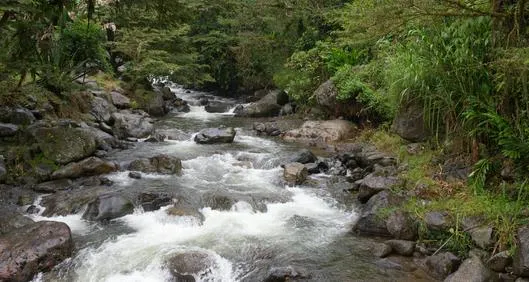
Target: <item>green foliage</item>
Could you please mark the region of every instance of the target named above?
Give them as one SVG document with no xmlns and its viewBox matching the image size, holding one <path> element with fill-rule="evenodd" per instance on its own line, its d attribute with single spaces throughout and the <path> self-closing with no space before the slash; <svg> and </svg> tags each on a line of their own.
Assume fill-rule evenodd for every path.
<svg viewBox="0 0 529 282">
<path fill-rule="evenodd" d="M 72 58 L 73 64 L 83 64 L 92 67 L 96 67 L 102 70 L 109 71 L 111 70 L 108 60 L 109 59 L 105 49 L 106 37 L 102 29 L 98 25 L 90 24 L 86 21 L 82 20 L 77 20 L 69 24 L 62 32 L 60 36 L 60 44 L 63 52 Z"/>
</svg>

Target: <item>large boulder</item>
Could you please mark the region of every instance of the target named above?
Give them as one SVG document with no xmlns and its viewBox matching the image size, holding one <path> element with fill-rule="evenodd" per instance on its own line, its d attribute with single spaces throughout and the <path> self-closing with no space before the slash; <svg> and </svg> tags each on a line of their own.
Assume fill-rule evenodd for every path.
<svg viewBox="0 0 529 282">
<path fill-rule="evenodd" d="M 19 128 L 17 125 L 6 123 L 0 123 L 0 138 L 13 136 L 18 132 Z"/>
<path fill-rule="evenodd" d="M 398 199 L 387 191 L 382 191 L 369 199 L 362 209 L 361 214 L 353 230 L 360 234 L 365 235 L 381 236 L 390 237 L 391 235 L 387 228 L 386 218 L 382 217 L 384 211 L 398 204 Z"/>
<path fill-rule="evenodd" d="M 210 113 L 221 113 L 228 112 L 233 105 L 232 104 L 214 101 L 211 101 L 205 106 L 205 110 Z"/>
<path fill-rule="evenodd" d="M 177 281 L 193 282 L 197 280 L 195 280 L 194 276 L 199 276 L 207 273 L 210 268 L 216 265 L 216 261 L 208 253 L 197 251 L 189 251 L 189 252 L 177 254 L 173 256 L 167 261 L 166 265 L 173 277 Z"/>
<path fill-rule="evenodd" d="M 57 127 L 47 128 L 41 127 L 34 131 L 35 138 L 45 158 L 53 161 L 59 164 L 65 164 L 83 159 L 94 154 L 97 148 L 96 140 L 95 136 L 80 128 L 62 127 Z"/>
<path fill-rule="evenodd" d="M 196 218 L 199 222 L 203 222 L 205 218 L 202 213 L 187 200 L 186 199 L 182 197 L 178 197 L 175 201 L 174 205 L 166 210 L 166 214 L 173 216 L 183 216 L 192 217 Z M 231 204 L 230 207 L 231 209 Z"/>
<path fill-rule="evenodd" d="M 116 107 L 105 99 L 101 97 L 94 97 L 91 102 L 91 108 L 90 112 L 93 117 L 97 120 L 95 121 L 108 123 L 110 120 L 113 113 L 117 111 Z"/>
<path fill-rule="evenodd" d="M 477 256 L 472 256 L 474 257 L 469 258 L 464 261 L 456 272 L 447 277 L 444 281 L 447 282 L 484 282 L 495 281 L 493 272 L 487 268 Z"/>
<path fill-rule="evenodd" d="M 42 215 L 47 217 L 54 216 L 64 216 L 78 213 L 85 210 L 86 205 L 94 200 L 100 194 L 106 193 L 108 191 L 108 187 L 94 186 L 96 187 L 85 187 L 82 189 L 76 189 L 63 191 L 59 191 L 53 194 L 47 195 L 42 198 L 40 205 L 45 208 Z"/>
<path fill-rule="evenodd" d="M 377 176 L 370 174 L 362 180 L 360 180 L 360 184 L 358 198 L 361 203 L 365 203 L 374 195 L 384 190 L 388 190 L 397 183 L 397 177 L 389 177 Z"/>
<path fill-rule="evenodd" d="M 305 149 L 301 151 L 293 156 L 290 160 L 290 162 L 295 162 L 305 164 L 309 163 L 313 163 L 317 161 L 317 157 L 311 151 L 307 149 Z"/>
<path fill-rule="evenodd" d="M 424 115 L 424 111 L 421 105 L 414 103 L 405 103 L 400 109 L 395 118 L 393 122 L 392 129 L 396 134 L 409 141 L 414 142 L 420 142 L 424 141 L 429 137 L 430 133 L 426 126 Z"/>
<path fill-rule="evenodd" d="M 271 90 L 268 94 L 258 101 L 250 104 L 242 108 L 236 110 L 235 113 L 236 116 L 249 117 L 268 117 L 277 116 L 281 109 L 281 105 L 278 104 L 278 99 L 283 91 L 279 90 Z M 281 102 L 283 100 L 279 99 Z"/>
<path fill-rule="evenodd" d="M 513 257 L 513 261 L 514 271 L 517 275 L 524 277 L 529 277 L 529 226 L 524 226 L 518 230 L 517 235 L 516 243 L 517 246 L 516 251 Z"/>
<path fill-rule="evenodd" d="M 386 221 L 386 227 L 389 232 L 393 237 L 397 239 L 408 240 L 415 240 L 418 234 L 417 225 L 416 223 L 406 212 L 398 210 L 390 214 Z"/>
<path fill-rule="evenodd" d="M 131 107 L 131 101 L 130 99 L 119 92 L 115 91 L 113 91 L 110 93 L 112 102 L 117 108 L 122 109 L 127 109 Z"/>
<path fill-rule="evenodd" d="M 313 95 L 317 103 L 317 107 L 329 116 L 349 118 L 357 118 L 362 115 L 362 110 L 365 108 L 353 98 L 346 100 L 339 100 L 337 99 L 339 91 L 335 84 L 332 80 L 328 80 L 319 86 L 315 91 Z"/>
<path fill-rule="evenodd" d="M 134 210 L 134 206 L 130 200 L 121 195 L 114 193 L 109 193 L 107 194 L 99 195 L 95 200 L 88 204 L 87 210 L 85 212 L 82 217 L 83 219 L 95 221 L 106 221 L 110 220 L 124 216 L 128 214 L 132 214 Z"/>
<path fill-rule="evenodd" d="M 207 144 L 228 143 L 232 143 L 236 135 L 236 131 L 233 128 L 230 127 L 226 128 L 210 128 L 202 130 L 195 136 L 194 141 L 199 144 Z"/>
<path fill-rule="evenodd" d="M 33 223 L 33 220 L 14 210 L 6 207 L 0 207 L 0 236 L 11 232 L 14 230 Z"/>
<path fill-rule="evenodd" d="M 173 93 L 171 89 L 169 87 L 165 86 L 161 88 L 160 91 L 162 94 L 163 99 L 167 101 L 175 100 L 176 98 L 175 93 Z"/>
<path fill-rule="evenodd" d="M 6 106 L 0 107 L 0 122 L 9 123 L 19 125 L 29 125 L 33 123 L 36 119 L 32 112 L 28 109 L 24 108 L 11 108 Z"/>
<path fill-rule="evenodd" d="M 307 169 L 303 164 L 299 163 L 291 163 L 284 165 L 284 171 L 283 175 L 286 182 L 290 185 L 299 185 L 303 183 L 306 179 L 308 175 L 308 171 Z"/>
<path fill-rule="evenodd" d="M 132 171 L 138 171 L 146 173 L 175 174 L 179 174 L 181 172 L 182 168 L 181 160 L 175 157 L 170 156 L 162 154 L 148 159 L 141 159 L 133 161 L 129 164 L 128 169 Z"/>
<path fill-rule="evenodd" d="M 280 129 L 277 124 L 278 123 L 272 122 L 268 122 L 260 123 L 262 122 L 257 122 L 253 124 L 253 128 L 257 133 L 257 135 L 278 136 L 282 133 Z"/>
<path fill-rule="evenodd" d="M 114 135 L 120 139 L 124 139 L 128 137 L 139 138 L 145 138 L 151 135 L 154 131 L 154 127 L 152 123 L 150 118 L 144 115 L 136 114 L 126 111 L 121 112 L 112 114 L 113 127 Z"/>
<path fill-rule="evenodd" d="M 288 141 L 292 141 L 299 142 L 311 145 L 315 145 L 340 141 L 351 137 L 355 129 L 354 125 L 350 122 L 343 120 L 331 120 L 327 121 L 308 121 L 303 124 L 301 128 L 292 130 L 286 132 L 283 138 Z"/>
<path fill-rule="evenodd" d="M 96 145 L 98 149 L 108 151 L 114 147 L 116 147 L 118 142 L 115 137 L 108 133 L 100 129 L 93 127 L 87 127 L 85 128 L 81 128 L 81 129 L 94 137 L 96 142 Z M 110 128 L 102 127 L 106 130 Z M 102 125 L 106 125 L 103 122 Z"/>
<path fill-rule="evenodd" d="M 0 238 L 0 281 L 27 281 L 31 280 L 33 276 L 41 272 L 49 271 L 56 265 L 72 255 L 73 249 L 73 243 L 70 228 L 66 224 L 57 222 L 45 221 L 34 223 L 14 230 Z"/>
<path fill-rule="evenodd" d="M 113 162 L 105 161 L 96 157 L 90 157 L 79 162 L 71 163 L 63 167 L 52 173 L 51 178 L 53 179 L 76 178 L 84 176 L 91 176 L 105 174 L 113 172 L 118 170 L 117 164 Z"/>
<path fill-rule="evenodd" d="M 153 116 L 155 116 L 159 117 L 163 116 L 167 113 L 164 101 L 163 94 L 159 93 L 151 93 L 151 95 L 149 95 L 146 107 L 146 112 Z"/>
</svg>

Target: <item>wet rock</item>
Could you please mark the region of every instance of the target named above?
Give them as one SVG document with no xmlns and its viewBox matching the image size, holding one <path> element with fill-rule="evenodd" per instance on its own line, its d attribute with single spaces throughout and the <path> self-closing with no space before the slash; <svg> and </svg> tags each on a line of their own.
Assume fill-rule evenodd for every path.
<svg viewBox="0 0 529 282">
<path fill-rule="evenodd" d="M 152 136 L 145 140 L 145 142 L 155 143 L 164 142 L 166 137 L 164 134 L 158 133 L 156 133 L 152 135 Z"/>
<path fill-rule="evenodd" d="M 81 218 L 88 220 L 97 221 L 106 221 L 118 218 L 133 213 L 134 209 L 132 202 L 121 195 L 113 193 L 99 195 L 93 202 L 89 203 L 87 209 Z"/>
<path fill-rule="evenodd" d="M 172 198 L 169 194 L 165 193 L 164 193 L 143 192 L 145 193 L 141 193 L 138 197 L 138 200 L 144 211 L 148 212 L 151 211 L 159 210 L 161 207 L 166 206 L 172 203 Z"/>
<path fill-rule="evenodd" d="M 167 261 L 166 265 L 169 270 L 173 276 L 177 281 L 186 281 L 195 282 L 193 275 L 199 276 L 207 274 L 210 272 L 210 268 L 216 264 L 215 260 L 208 254 L 204 252 L 196 251 L 189 251 L 189 252 L 178 254 L 173 256 Z"/>
<path fill-rule="evenodd" d="M 399 210 L 390 214 L 390 215 L 386 221 L 386 225 L 387 229 L 392 236 L 397 239 L 408 240 L 415 240 L 417 237 L 417 226 L 415 222 L 408 214 L 404 212 Z"/>
<path fill-rule="evenodd" d="M 377 260 L 375 263 L 375 264 L 378 268 L 385 269 L 400 270 L 404 270 L 404 267 L 400 264 L 391 260 L 388 258 L 382 258 L 384 259 Z"/>
<path fill-rule="evenodd" d="M 92 176 L 96 175 L 107 174 L 118 170 L 118 165 L 112 162 L 106 161 L 96 157 L 91 157 L 86 159 L 79 162 L 69 164 L 63 167 L 52 173 L 51 178 L 53 179 L 76 178 L 84 176 Z"/>
<path fill-rule="evenodd" d="M 408 103 L 401 107 L 395 118 L 393 122 L 392 129 L 394 132 L 403 138 L 412 142 L 420 142 L 424 141 L 429 137 L 430 133 L 426 126 L 424 119 L 424 112 L 421 104 L 414 103 Z"/>
<path fill-rule="evenodd" d="M 386 191 L 382 191 L 369 199 L 362 209 L 361 214 L 353 230 L 362 235 L 384 236 L 387 237 L 392 236 L 387 229 L 386 219 L 383 218 L 379 215 L 385 210 L 398 203 L 398 201 L 395 196 Z"/>
<path fill-rule="evenodd" d="M 132 113 L 126 111 L 122 112 L 112 114 L 113 127 L 113 131 L 115 136 L 121 139 L 124 139 L 128 137 L 140 138 L 144 138 L 150 136 L 154 131 L 154 127 L 151 122 L 151 119 L 146 116 Z"/>
<path fill-rule="evenodd" d="M 80 129 L 91 135 L 95 138 L 97 149 L 105 151 L 109 151 L 113 148 L 116 147 L 118 142 L 115 137 L 108 133 L 104 131 L 94 127 L 88 127 Z"/>
<path fill-rule="evenodd" d="M 426 225 L 430 230 L 439 231 L 447 230 L 450 226 L 449 220 L 448 216 L 449 216 L 447 212 L 429 212 L 425 214 L 425 218 L 424 218 Z"/>
<path fill-rule="evenodd" d="M 380 258 L 384 258 L 391 254 L 392 252 L 393 251 L 391 246 L 387 244 L 383 243 L 378 243 L 380 244 L 377 244 L 373 247 L 372 252 L 374 255 L 375 256 Z"/>
<path fill-rule="evenodd" d="M 505 272 L 506 267 L 510 265 L 512 262 L 512 257 L 510 256 L 508 251 L 503 251 L 492 256 L 486 263 L 487 267 L 494 271 L 499 272 Z"/>
<path fill-rule="evenodd" d="M 426 272 L 436 279 L 442 280 L 455 271 L 459 266 L 461 262 L 459 258 L 453 254 L 449 252 L 441 253 L 427 257 L 424 264 L 426 268 Z"/>
<path fill-rule="evenodd" d="M 73 249 L 73 243 L 69 227 L 63 223 L 47 221 L 41 221 L 16 229 L 0 238 L 0 280 L 5 281 L 27 281 L 31 280 L 33 276 L 40 272 L 50 271 L 53 267 L 72 255 Z"/>
<path fill-rule="evenodd" d="M 199 144 L 207 144 L 228 143 L 232 143 L 236 135 L 236 131 L 233 128 L 230 127 L 226 128 L 210 128 L 202 130 L 195 136 L 194 141 Z"/>
<path fill-rule="evenodd" d="M 209 207 L 214 210 L 218 210 L 225 211 L 230 210 L 237 201 L 234 195 L 229 194 L 229 192 L 219 189 L 215 190 L 206 192 L 203 196 L 203 203 L 205 207 Z"/>
<path fill-rule="evenodd" d="M 279 96 L 284 91 L 278 90 L 271 90 L 268 94 L 258 101 L 250 104 L 248 106 L 237 109 L 234 112 L 236 116 L 249 117 L 268 117 L 277 116 L 281 109 L 281 105 L 277 104 Z"/>
<path fill-rule="evenodd" d="M 17 125 L 4 123 L 0 123 L 0 138 L 13 136 L 18 132 L 19 128 Z"/>
<path fill-rule="evenodd" d="M 96 121 L 100 122 L 109 123 L 111 119 L 112 114 L 117 111 L 116 107 L 105 99 L 100 97 L 94 97 L 91 102 L 91 108 L 90 112 L 93 117 L 94 117 Z"/>
<path fill-rule="evenodd" d="M 283 175 L 286 182 L 290 185 L 299 185 L 303 183 L 306 179 L 308 175 L 308 171 L 307 169 L 303 164 L 299 163 L 289 163 L 284 166 L 284 170 Z"/>
<path fill-rule="evenodd" d="M 0 207 L 0 236 L 8 233 L 16 229 L 33 223 L 34 221 L 13 209 L 5 207 Z"/>
<path fill-rule="evenodd" d="M 94 154 L 97 149 L 97 145 L 95 136 L 80 128 L 58 127 L 54 127 L 52 128 L 38 128 L 34 133 L 39 147 L 45 158 L 53 161 L 59 164 L 65 164 L 83 159 Z"/>
<path fill-rule="evenodd" d="M 210 101 L 205 107 L 205 110 L 210 113 L 224 113 L 229 111 L 232 106 L 232 104 L 227 103 Z"/>
<path fill-rule="evenodd" d="M 518 230 L 517 235 L 516 243 L 517 247 L 516 251 L 513 257 L 513 261 L 514 273 L 520 276 L 525 277 L 529 277 L 529 226 L 524 226 Z"/>
<path fill-rule="evenodd" d="M 304 164 L 317 162 L 317 157 L 309 150 L 305 149 L 298 153 L 290 159 L 290 162 L 294 162 Z"/>
<path fill-rule="evenodd" d="M 301 267 L 293 266 L 288 266 L 284 267 L 271 267 L 267 276 L 264 280 L 264 282 L 277 282 L 298 281 L 300 280 L 305 281 L 311 277 L 310 273 L 305 269 Z"/>
<path fill-rule="evenodd" d="M 416 243 L 414 241 L 396 240 L 389 240 L 384 243 L 391 247 L 393 251 L 394 252 L 400 255 L 405 256 L 409 256 L 413 255 L 415 248 Z"/>
<path fill-rule="evenodd" d="M 148 159 L 144 159 L 136 160 L 130 163 L 128 169 L 132 171 L 138 171 L 146 173 L 174 174 L 180 174 L 182 167 L 181 160 L 175 157 L 170 156 L 163 154 Z"/>
<path fill-rule="evenodd" d="M 127 109 L 131 107 L 131 102 L 129 98 L 120 93 L 116 91 L 112 91 L 110 94 L 112 102 L 118 109 Z"/>
<path fill-rule="evenodd" d="M 175 95 L 169 87 L 165 86 L 160 89 L 160 90 L 162 94 L 163 99 L 167 101 L 173 100 L 177 98 L 176 97 Z"/>
<path fill-rule="evenodd" d="M 494 246 L 495 242 L 493 231 L 493 228 L 488 226 L 481 226 L 483 227 L 478 227 L 470 230 L 469 232 L 474 243 L 479 247 L 485 250 Z"/>
<path fill-rule="evenodd" d="M 0 122 L 13 124 L 18 125 L 29 125 L 35 122 L 35 118 L 31 111 L 25 108 L 11 108 L 6 106 L 0 107 Z"/>
<path fill-rule="evenodd" d="M 4 159 L 2 155 L 0 155 L 0 183 L 4 183 L 7 177 L 7 171 Z"/>
<path fill-rule="evenodd" d="M 297 215 L 294 215 L 287 220 L 287 225 L 291 226 L 298 229 L 309 228 L 311 228 L 315 226 L 315 224 L 313 220 L 309 217 Z"/>
<path fill-rule="evenodd" d="M 385 167 L 391 166 L 396 164 L 395 158 L 384 153 L 379 152 L 375 150 L 373 151 L 368 149 L 356 155 L 356 159 L 359 166 L 363 168 L 369 168 L 378 165 Z"/>
<path fill-rule="evenodd" d="M 136 179 L 141 179 L 142 177 L 141 173 L 137 172 L 136 172 L 132 171 L 134 172 L 129 172 L 128 176 L 131 178 Z"/>
<path fill-rule="evenodd" d="M 278 126 L 277 123 L 273 122 L 267 122 L 263 123 L 257 122 L 253 124 L 253 130 L 255 130 L 256 131 L 258 135 L 273 136 L 277 136 L 281 134 L 281 131 Z"/>
<path fill-rule="evenodd" d="M 67 179 L 58 179 L 60 180 L 55 180 L 41 183 L 34 186 L 33 185 L 33 190 L 37 192 L 44 193 L 54 193 L 58 191 L 69 190 L 73 188 L 74 188 L 74 184 L 71 180 Z"/>
<path fill-rule="evenodd" d="M 147 113 L 153 116 L 158 117 L 164 116 L 167 113 L 162 93 L 158 93 L 150 92 L 147 98 L 148 98 L 147 104 L 145 109 Z"/>
<path fill-rule="evenodd" d="M 205 218 L 201 212 L 184 198 L 182 197 L 178 197 L 175 201 L 174 205 L 166 210 L 166 214 L 173 216 L 185 216 L 192 217 L 196 218 L 199 222 L 203 222 Z"/>
<path fill-rule="evenodd" d="M 49 195 L 42 198 L 41 204 L 45 209 L 42 215 L 48 217 L 57 215 L 64 216 L 81 212 L 89 202 L 93 201 L 97 196 L 99 194 L 107 192 L 108 188 L 106 187 L 84 187 L 86 188 L 67 191 L 60 191 L 54 194 Z"/>
<path fill-rule="evenodd" d="M 362 180 L 360 184 L 358 198 L 361 203 L 365 203 L 374 195 L 384 190 L 388 190 L 397 183 L 397 178 L 393 177 L 385 177 L 375 176 L 371 174 L 366 177 Z"/>
<path fill-rule="evenodd" d="M 479 258 L 475 257 L 471 257 L 463 262 L 456 272 L 447 277 L 444 281 L 447 282 L 483 282 L 494 281 L 494 274 L 483 264 Z"/>
<path fill-rule="evenodd" d="M 355 128 L 352 123 L 344 120 L 330 120 L 328 121 L 308 121 L 303 124 L 301 128 L 288 131 L 284 134 L 283 138 L 288 141 L 293 141 L 303 143 L 310 145 L 317 145 L 327 143 L 340 141 L 349 138 L 353 133 Z"/>
<path fill-rule="evenodd" d="M 306 168 L 309 175 L 314 174 L 320 173 L 321 172 L 319 166 L 318 168 L 318 164 L 314 163 L 306 163 L 308 164 L 304 164 L 305 168 Z"/>
<path fill-rule="evenodd" d="M 190 112 L 190 108 L 189 104 L 185 101 L 179 98 L 177 98 L 173 103 L 173 105 L 172 105 L 177 112 L 183 112 L 185 113 Z"/>
<path fill-rule="evenodd" d="M 209 103 L 209 99 L 207 97 L 203 97 L 199 99 L 199 105 L 204 106 L 208 105 Z"/>
</svg>

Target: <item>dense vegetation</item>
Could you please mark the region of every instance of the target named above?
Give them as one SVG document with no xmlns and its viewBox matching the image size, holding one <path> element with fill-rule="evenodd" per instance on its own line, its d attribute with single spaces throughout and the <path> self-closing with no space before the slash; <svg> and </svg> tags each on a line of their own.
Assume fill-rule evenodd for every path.
<svg viewBox="0 0 529 282">
<path fill-rule="evenodd" d="M 368 116 L 379 121 L 390 122 L 404 104 L 421 105 L 427 126 L 432 131 L 431 144 L 435 151 L 454 155 L 467 156 L 465 163 L 475 165 L 469 183 L 455 193 L 433 191 L 439 195 L 448 197 L 460 193 L 501 207 L 492 212 L 485 211 L 481 203 L 471 213 L 485 212 L 509 232 L 520 222 L 521 204 L 529 198 L 526 181 L 529 164 L 529 46 L 527 29 L 529 6 L 525 1 L 405 0 L 331 0 L 273 0 L 165 1 L 129 0 L 96 2 L 90 1 L 7 0 L 0 3 L 0 80 L 2 95 L 8 96 L 29 85 L 37 85 L 63 98 L 74 89 L 73 81 L 87 73 L 102 70 L 126 81 L 128 90 L 149 90 L 153 78 L 163 76 L 189 87 L 214 89 L 233 96 L 263 88 L 281 87 L 299 104 L 309 107 L 315 104 L 313 93 L 322 82 L 332 79 L 339 90 L 338 100 L 354 100 L 362 104 Z M 432 160 L 430 155 L 426 160 L 419 160 L 416 168 L 421 171 L 407 176 L 412 183 L 434 174 L 424 165 Z M 438 183 L 431 183 L 435 189 L 450 189 Z M 116 26 L 116 33 L 112 32 L 110 22 Z"/>
</svg>

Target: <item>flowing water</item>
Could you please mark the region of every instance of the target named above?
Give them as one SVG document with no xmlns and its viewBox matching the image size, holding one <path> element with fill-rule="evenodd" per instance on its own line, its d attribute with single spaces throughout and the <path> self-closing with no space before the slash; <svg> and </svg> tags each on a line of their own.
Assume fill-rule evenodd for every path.
<svg viewBox="0 0 529 282">
<path fill-rule="evenodd" d="M 208 194 L 223 195 L 237 200 L 231 209 L 222 211 L 200 206 L 204 219 L 202 223 L 195 218 L 170 216 L 166 212 L 167 206 L 151 213 L 138 209 L 133 214 L 102 224 L 83 221 L 80 214 L 50 219 L 66 222 L 72 230 L 76 247 L 75 255 L 57 267 L 50 273 L 38 275 L 35 281 L 174 281 L 165 263 L 173 255 L 193 251 L 205 252 L 212 258 L 210 268 L 196 277 L 197 281 L 263 281 L 271 267 L 301 266 L 311 273 L 311 281 L 418 281 L 422 278 L 413 273 L 403 271 L 401 266 L 380 267 L 369 251 L 372 241 L 353 236 L 350 231 L 358 215 L 352 206 L 334 198 L 327 185 L 329 177 L 325 175 L 312 176 L 309 186 L 287 187 L 282 183 L 282 170 L 279 165 L 301 149 L 298 145 L 282 143 L 276 139 L 257 137 L 250 131 L 252 120 L 232 117 L 230 112 L 219 114 L 208 113 L 197 103 L 205 93 L 191 92 L 175 87 L 176 95 L 192 104 L 190 113 L 172 113 L 156 123 L 157 130 L 176 137 L 177 140 L 155 143 L 139 142 L 134 148 L 113 153 L 109 158 L 124 164 L 138 158 L 154 156 L 161 153 L 179 157 L 183 160 L 183 172 L 181 176 L 164 176 L 144 173 L 142 179 L 130 179 L 126 170 L 109 176 L 115 183 L 113 188 L 123 192 L 140 191 L 166 192 L 197 200 Z M 223 125 L 238 128 L 234 144 L 199 145 L 192 142 L 193 134 L 203 128 Z M 49 219 L 34 215 L 37 220 Z M 234 102 L 224 99 L 216 98 L 223 102 Z"/>
</svg>

